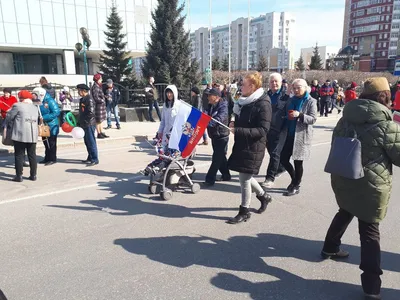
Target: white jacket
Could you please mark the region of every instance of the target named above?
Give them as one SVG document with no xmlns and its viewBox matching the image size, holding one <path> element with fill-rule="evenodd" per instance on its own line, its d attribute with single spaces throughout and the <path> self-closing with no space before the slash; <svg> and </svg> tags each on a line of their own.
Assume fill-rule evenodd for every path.
<svg viewBox="0 0 400 300">
<path fill-rule="evenodd" d="M 168 135 L 170 134 L 174 124 L 176 115 L 177 115 L 180 105 L 182 105 L 180 100 L 178 100 L 178 91 L 175 85 L 168 85 L 165 90 L 164 92 L 166 101 L 163 106 L 161 118 L 161 122 L 158 131 L 158 133 L 163 135 L 162 144 L 165 148 L 168 144 L 167 133 Z M 168 107 L 168 103 L 166 102 L 170 102 L 167 99 L 166 92 L 168 89 L 172 91 L 174 96 L 174 103 L 172 107 Z"/>
</svg>

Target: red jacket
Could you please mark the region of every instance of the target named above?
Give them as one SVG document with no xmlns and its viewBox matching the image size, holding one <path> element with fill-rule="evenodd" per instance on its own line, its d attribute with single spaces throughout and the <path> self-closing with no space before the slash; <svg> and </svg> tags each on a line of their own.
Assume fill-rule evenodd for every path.
<svg viewBox="0 0 400 300">
<path fill-rule="evenodd" d="M 353 100 L 357 99 L 357 94 L 355 90 L 353 89 L 347 89 L 345 92 L 345 103 L 347 103 Z"/>
<path fill-rule="evenodd" d="M 0 98 L 0 106 L 1 116 L 4 120 L 6 117 L 7 111 L 16 103 L 19 101 L 13 96 L 8 97 L 10 98 L 4 98 L 6 97 L 2 96 Z"/>
<path fill-rule="evenodd" d="M 398 111 L 400 111 L 400 91 L 397 91 L 395 95 L 395 100 L 394 100 L 392 109 Z"/>
</svg>

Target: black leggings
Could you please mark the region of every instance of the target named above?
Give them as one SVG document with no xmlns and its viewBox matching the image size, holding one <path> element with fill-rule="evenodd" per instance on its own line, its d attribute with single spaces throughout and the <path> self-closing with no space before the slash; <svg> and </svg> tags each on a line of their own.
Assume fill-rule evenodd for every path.
<svg viewBox="0 0 400 300">
<path fill-rule="evenodd" d="M 300 185 L 303 175 L 303 161 L 301 160 L 294 160 L 294 166 L 290 163 L 290 159 L 292 155 L 293 151 L 294 141 L 294 136 L 287 136 L 286 141 L 284 146 L 280 157 L 280 161 L 281 163 L 289 174 L 291 178 L 292 182 L 291 183 L 296 186 Z"/>
</svg>

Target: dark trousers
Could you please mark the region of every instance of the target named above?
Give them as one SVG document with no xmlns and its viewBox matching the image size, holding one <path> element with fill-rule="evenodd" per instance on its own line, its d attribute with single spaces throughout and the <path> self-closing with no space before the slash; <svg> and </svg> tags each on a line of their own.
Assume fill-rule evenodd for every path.
<svg viewBox="0 0 400 300">
<path fill-rule="evenodd" d="M 150 101 L 149 106 L 149 119 L 150 121 L 154 121 L 153 114 L 152 116 L 153 107 L 153 105 L 156 110 L 156 112 L 161 122 L 161 115 L 158 102 L 157 100 L 152 100 L 154 101 Z"/>
<path fill-rule="evenodd" d="M 381 282 L 380 277 L 383 273 L 380 266 L 381 264 L 380 238 L 379 223 L 367 223 L 359 219 L 359 232 L 361 244 L 361 261 L 360 268 L 363 272 L 361 276 L 362 287 L 365 293 L 375 295 L 380 294 Z M 351 221 L 353 220 L 354 216 L 348 212 L 342 209 L 341 208 L 334 218 L 326 235 L 323 251 L 330 253 L 334 253 L 338 252 L 341 244 L 341 239 Z"/>
<path fill-rule="evenodd" d="M 266 176 L 266 180 L 267 179 L 274 181 L 276 175 L 285 171 L 284 166 L 280 162 L 280 158 L 281 154 L 284 144 L 284 133 L 278 132 L 269 132 L 267 140 L 267 148 L 270 158 Z"/>
<path fill-rule="evenodd" d="M 99 162 L 98 155 L 97 145 L 95 137 L 96 127 L 95 125 L 84 128 L 83 128 L 85 133 L 84 140 L 84 141 L 88 154 L 87 160 L 93 162 Z"/>
<path fill-rule="evenodd" d="M 23 170 L 23 165 L 24 161 L 25 151 L 27 151 L 30 167 L 30 176 L 36 176 L 37 174 L 37 170 L 36 149 L 36 143 L 26 143 L 18 142 L 14 141 L 14 151 L 15 161 L 16 175 L 18 176 L 22 176 Z"/>
<path fill-rule="evenodd" d="M 209 183 L 214 184 L 216 180 L 216 176 L 219 169 L 223 179 L 229 180 L 231 177 L 228 167 L 227 159 L 226 157 L 227 149 L 229 138 L 227 137 L 225 138 L 215 139 L 211 139 L 213 151 L 212 162 L 205 179 Z"/>
<path fill-rule="evenodd" d="M 329 109 L 330 99 L 326 100 L 322 100 L 321 98 L 320 103 L 320 116 L 324 116 L 322 115 L 328 116 Z"/>
<path fill-rule="evenodd" d="M 292 180 L 291 184 L 295 185 L 296 186 L 300 185 L 302 179 L 303 173 L 303 161 L 299 160 L 294 160 L 294 166 L 290 163 L 290 159 L 292 155 L 293 151 L 294 141 L 294 136 L 290 136 L 288 135 L 285 142 L 283 149 L 281 153 L 280 160 L 281 163 L 289 174 Z"/>
<path fill-rule="evenodd" d="M 57 136 L 51 136 L 49 137 L 44 139 L 43 142 L 43 143 L 45 147 L 45 156 L 44 160 L 47 162 L 51 162 L 49 161 L 56 162 L 57 160 Z"/>
</svg>

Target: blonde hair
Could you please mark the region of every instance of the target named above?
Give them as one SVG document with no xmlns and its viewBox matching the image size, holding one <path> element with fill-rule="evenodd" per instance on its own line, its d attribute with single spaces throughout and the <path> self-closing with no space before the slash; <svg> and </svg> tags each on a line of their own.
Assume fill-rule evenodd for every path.
<svg viewBox="0 0 400 300">
<path fill-rule="evenodd" d="M 247 80 L 252 84 L 254 85 L 256 89 L 258 89 L 262 87 L 262 76 L 259 72 L 255 72 L 251 74 L 249 74 L 244 78 Z"/>
</svg>

